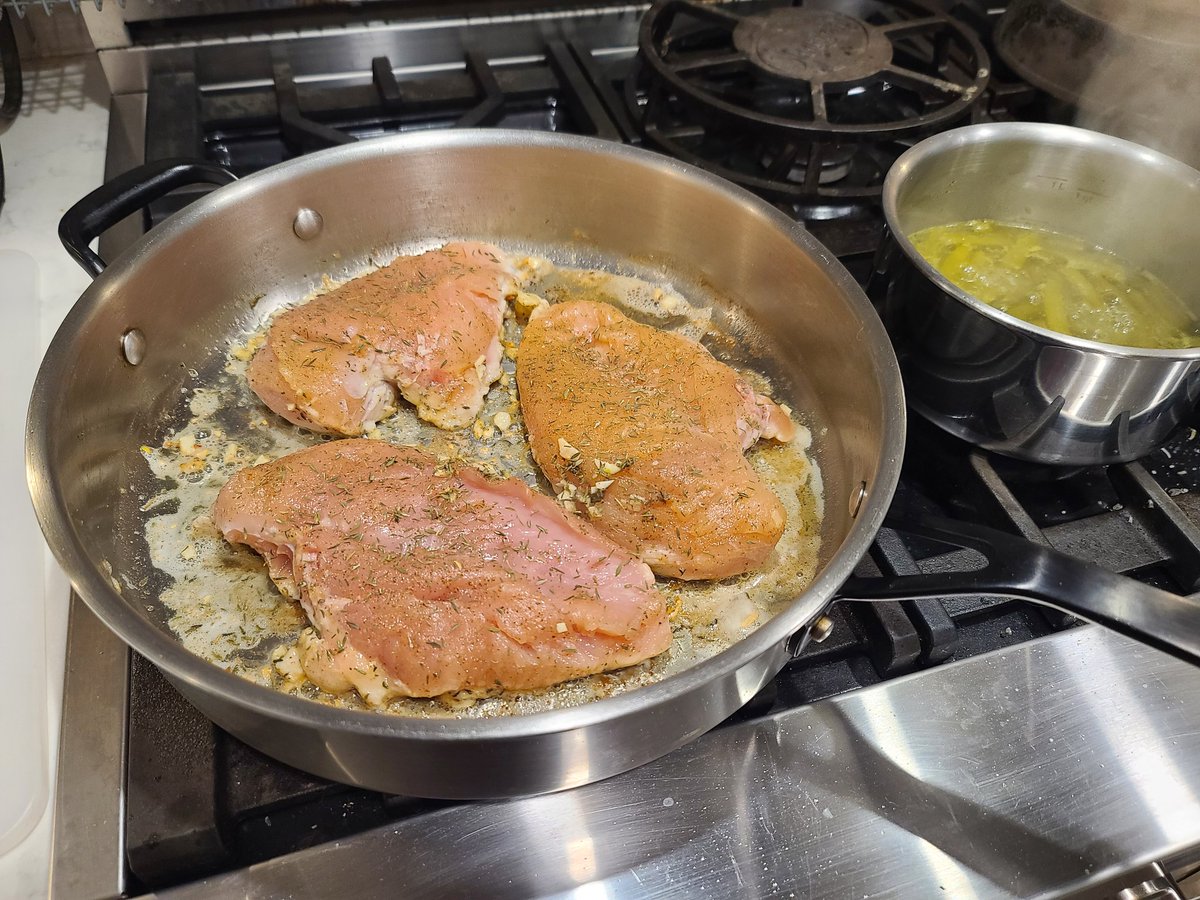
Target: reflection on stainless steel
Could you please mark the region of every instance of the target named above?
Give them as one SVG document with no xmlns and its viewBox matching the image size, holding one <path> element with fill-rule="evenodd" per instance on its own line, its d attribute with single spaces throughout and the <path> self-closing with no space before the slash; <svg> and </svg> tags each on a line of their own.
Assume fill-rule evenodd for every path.
<svg viewBox="0 0 1200 900">
<path fill-rule="evenodd" d="M 546 797 L 451 808 L 168 892 L 163 897 L 328 895 L 332 892 L 361 896 L 619 897 L 634 896 L 987 897 L 1112 896 L 1112 878 L 1200 843 L 1200 671 L 1097 628 L 1083 628 L 740 726 L 728 727 L 647 766 L 602 783 Z"/>
<path fill-rule="evenodd" d="M 147 103 L 146 94 L 129 94 L 113 97 L 111 102 L 107 144 L 105 180 L 108 181 L 144 162 L 145 130 Z M 140 238 L 144 232 L 143 217 L 140 211 L 129 216 L 103 234 L 99 239 L 98 248 L 101 259 L 114 259 L 126 248 Z"/>
<path fill-rule="evenodd" d="M 76 594 L 71 599 L 53 830 L 50 894 L 54 900 L 79 897 L 104 898 L 120 896 L 125 889 L 124 832 L 124 771 L 126 728 L 125 713 L 128 697 L 128 647 L 95 617 Z M 110 112 L 105 176 L 107 181 L 143 161 L 146 99 L 144 95 L 114 97 Z M 133 215 L 100 238 L 100 253 L 110 259 L 142 233 L 139 215 Z"/>
<path fill-rule="evenodd" d="M 28 452 L 31 492 L 48 540 L 89 605 L 213 721 L 251 745 L 311 773 L 388 792 L 447 797 L 511 796 L 571 787 L 631 768 L 691 740 L 742 706 L 786 662 L 788 641 L 821 611 L 864 553 L 880 525 L 898 477 L 905 420 L 898 371 L 883 328 L 852 278 L 803 229 L 757 198 L 680 163 L 613 143 L 537 133 L 461 130 L 381 138 L 306 156 L 218 190 L 169 219 L 111 264 L 76 304 L 45 357 L 31 406 Z M 146 470 L 131 434 L 154 433 L 198 375 L 222 368 L 228 340 L 244 331 L 249 304 L 237 300 L 262 294 L 279 303 L 302 296 L 318 283 L 314 260 L 363 259 L 380 247 L 466 234 L 533 247 L 553 245 L 577 259 L 650 259 L 678 286 L 705 280 L 708 294 L 735 299 L 741 315 L 772 326 L 779 377 L 792 387 L 796 403 L 826 429 L 818 445 L 826 502 L 821 570 L 812 585 L 772 619 L 728 651 L 653 685 L 580 707 L 504 719 L 414 719 L 330 707 L 248 682 L 186 651 L 166 626 L 134 492 L 119 493 Z M 146 357 L 134 368 L 112 351 L 132 322 L 147 336 Z M 299 241 L 293 229 L 298 204 L 319 210 L 325 226 L 311 240 Z M 870 486 L 856 517 L 851 518 L 849 498 L 865 483 Z"/>
<path fill-rule="evenodd" d="M 969 297 L 922 258 L 904 236 L 933 225 L 982 218 L 1040 226 L 1081 237 L 1157 274 L 1185 300 L 1200 308 L 1192 254 L 1180 251 L 1179 236 L 1200 233 L 1200 172 L 1160 154 L 1114 138 L 1063 126 L 1022 123 L 976 125 L 931 137 L 907 152 L 888 173 L 883 202 L 891 234 L 877 262 L 878 275 L 872 291 L 900 355 L 911 405 L 956 436 L 1003 454 L 1044 462 L 1081 465 L 1127 461 L 1147 454 L 1188 414 L 1200 393 L 1200 349 L 1161 351 L 1114 348 L 1061 335 L 1030 325 Z"/>
<path fill-rule="evenodd" d="M 90 16 L 90 28 L 101 38 L 99 58 L 113 93 L 146 91 L 151 73 L 194 67 L 200 84 L 270 83 L 272 72 L 271 47 L 283 41 L 297 82 L 340 77 L 349 73 L 370 72 L 372 58 L 382 55 L 405 62 L 397 74 L 461 68 L 468 32 L 471 47 L 493 60 L 544 55 L 546 34 L 554 34 L 559 22 L 581 13 L 562 10 L 523 15 L 471 16 L 469 30 L 462 16 L 441 19 L 383 21 L 366 17 L 357 22 L 327 23 L 318 28 L 296 30 L 294 24 L 283 23 L 278 31 L 265 30 L 232 38 L 220 33 L 175 40 L 130 44 L 118 24 L 119 10 L 113 3 L 111 14 Z M 588 42 L 595 47 L 634 47 L 640 16 L 650 4 L 628 4 L 598 8 L 587 15 Z"/>
<path fill-rule="evenodd" d="M 68 657 L 64 683 L 63 729 L 60 736 L 50 883 L 52 898 L 103 898 L 120 896 L 125 889 L 123 803 L 128 657 L 128 649 L 74 594 L 71 601 L 68 642 L 71 652 Z"/>
</svg>

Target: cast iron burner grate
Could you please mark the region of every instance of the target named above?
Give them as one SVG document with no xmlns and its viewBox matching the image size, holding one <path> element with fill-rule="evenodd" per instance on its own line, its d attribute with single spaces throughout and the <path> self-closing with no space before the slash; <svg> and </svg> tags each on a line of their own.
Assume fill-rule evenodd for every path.
<svg viewBox="0 0 1200 900">
<path fill-rule="evenodd" d="M 202 157 L 242 176 L 316 150 L 383 135 L 447 128 L 488 127 L 565 132 L 636 144 L 638 136 L 616 87 L 625 79 L 632 53 L 598 59 L 585 45 L 559 34 L 546 37 L 541 58 L 495 62 L 482 50 L 469 47 L 463 53 L 463 68 L 397 78 L 394 62 L 385 55 L 372 58 L 369 78 L 345 83 L 307 83 L 297 80 L 285 45 L 273 46 L 269 84 L 202 90 L 192 69 L 152 73 L 148 92 L 146 160 Z M 149 207 L 147 225 L 157 224 L 211 188 L 180 189 Z"/>
<path fill-rule="evenodd" d="M 656 3 L 641 23 L 637 72 L 626 84 L 627 99 L 649 144 L 740 184 L 772 200 L 803 204 L 805 217 L 828 218 L 865 199 L 877 197 L 888 167 L 913 140 L 966 118 L 984 95 L 991 74 L 989 57 L 978 36 L 960 20 L 921 0 L 892 0 L 862 4 L 735 4 L 722 6 L 680 0 Z"/>
</svg>

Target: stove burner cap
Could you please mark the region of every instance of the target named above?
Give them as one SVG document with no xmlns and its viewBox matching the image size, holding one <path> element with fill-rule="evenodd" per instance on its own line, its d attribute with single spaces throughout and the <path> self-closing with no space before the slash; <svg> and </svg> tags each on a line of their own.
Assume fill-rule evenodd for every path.
<svg viewBox="0 0 1200 900">
<path fill-rule="evenodd" d="M 736 48 L 747 56 L 753 64 L 773 75 L 792 80 L 825 83 L 852 83 L 864 81 L 879 73 L 892 61 L 892 45 L 886 34 L 878 28 L 855 17 L 834 11 L 799 7 L 786 7 L 746 18 L 734 28 L 733 39 Z"/>
</svg>

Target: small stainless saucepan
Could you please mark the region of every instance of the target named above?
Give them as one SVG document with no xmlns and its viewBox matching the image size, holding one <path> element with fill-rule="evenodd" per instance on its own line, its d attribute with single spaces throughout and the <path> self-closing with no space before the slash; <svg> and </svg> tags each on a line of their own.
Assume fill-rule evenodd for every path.
<svg viewBox="0 0 1200 900">
<path fill-rule="evenodd" d="M 964 439 L 1002 454 L 1045 463 L 1084 465 L 1129 461 L 1149 453 L 1189 414 L 1200 391 L 1200 349 L 1148 350 L 1103 344 L 1059 334 L 1020 320 L 980 301 L 951 283 L 917 252 L 907 236 L 926 227 L 983 218 L 1050 229 L 1092 242 L 1157 275 L 1187 302 L 1200 306 L 1200 280 L 1196 278 L 1200 236 L 1200 172 L 1158 152 L 1110 136 L 1065 126 L 1030 123 L 997 123 L 959 128 L 925 140 L 903 154 L 886 178 L 883 201 L 889 233 L 878 258 L 871 292 L 900 357 L 909 404 L 939 426 Z"/>
</svg>

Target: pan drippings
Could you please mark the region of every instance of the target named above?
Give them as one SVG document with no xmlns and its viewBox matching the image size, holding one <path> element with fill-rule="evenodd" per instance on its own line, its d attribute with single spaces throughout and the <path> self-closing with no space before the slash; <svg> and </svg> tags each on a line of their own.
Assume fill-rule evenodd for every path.
<svg viewBox="0 0 1200 900">
<path fill-rule="evenodd" d="M 165 489 L 144 499 L 145 533 L 154 566 L 174 580 L 159 596 L 171 613 L 170 627 L 190 651 L 253 681 L 347 708 L 364 708 L 357 695 L 326 695 L 304 679 L 293 648 L 307 621 L 299 605 L 283 598 L 268 578 L 261 558 L 250 550 L 226 544 L 209 517 L 217 492 L 235 471 L 329 439 L 294 427 L 270 413 L 249 390 L 245 378 L 246 366 L 261 338 L 263 323 L 229 350 L 227 364 L 215 382 L 191 393 L 188 422 L 157 446 L 142 446 L 142 454 Z M 482 697 L 466 696 L 394 700 L 387 709 L 397 714 L 428 717 L 520 714 L 579 704 L 653 682 L 726 649 L 782 608 L 805 588 L 817 570 L 822 499 L 820 472 L 808 454 L 811 433 L 802 426 L 796 440 L 786 445 L 761 444 L 749 451 L 751 465 L 784 502 L 789 525 L 763 570 L 717 583 L 658 581 L 669 606 L 674 641 L 667 653 L 628 669 L 582 678 L 546 690 Z M 367 436 L 396 443 L 420 445 L 445 461 L 462 462 L 491 475 L 518 477 L 537 490 L 549 491 L 530 454 L 516 392 L 515 370 L 523 326 L 514 316 L 505 319 L 503 373 L 486 398 L 484 408 L 471 426 L 451 433 L 422 421 L 406 405 Z M 575 298 L 611 302 L 635 319 L 703 341 L 717 352 L 740 338 L 716 326 L 712 307 L 690 302 L 669 285 L 606 271 L 551 266 L 544 259 L 528 258 L 519 267 L 526 280 L 522 288 L 553 303 Z M 746 371 L 756 389 L 786 402 L 762 374 Z"/>
</svg>

